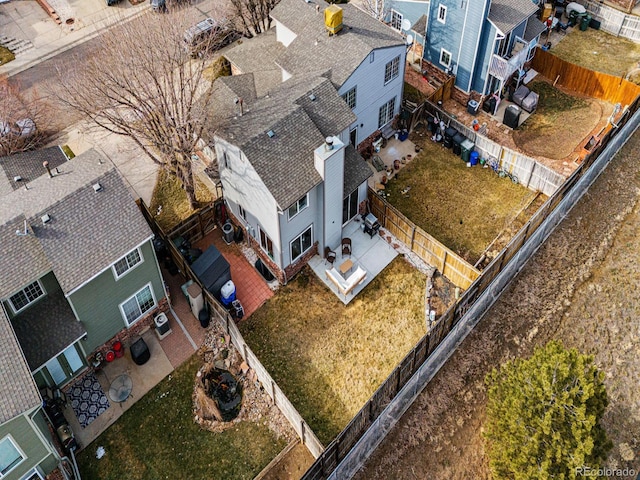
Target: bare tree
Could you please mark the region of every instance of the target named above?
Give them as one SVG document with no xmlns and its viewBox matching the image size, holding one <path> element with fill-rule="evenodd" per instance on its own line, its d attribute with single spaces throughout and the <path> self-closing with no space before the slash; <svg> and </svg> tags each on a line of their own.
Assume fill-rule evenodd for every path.
<svg viewBox="0 0 640 480">
<path fill-rule="evenodd" d="M 237 20 L 242 24 L 243 33 L 247 38 L 251 38 L 255 34 L 259 34 L 269 29 L 271 25 L 271 19 L 269 15 L 272 10 L 279 2 L 279 0 L 230 0 Z"/>
<path fill-rule="evenodd" d="M 387 0 L 360 0 L 359 5 L 364 11 L 376 19 L 380 21 L 384 21 L 388 14 L 390 10 L 390 6 L 391 2 Z"/>
<path fill-rule="evenodd" d="M 230 41 L 234 32 L 223 26 L 229 23 L 218 17 L 210 29 L 202 18 L 194 17 L 186 10 L 177 10 L 164 14 L 145 14 L 136 20 L 124 23 L 102 35 L 99 50 L 87 57 L 74 59 L 72 69 L 68 66 L 60 67 L 58 73 L 62 86 L 60 96 L 62 102 L 90 118 L 95 124 L 112 133 L 129 137 L 155 162 L 177 177 L 183 187 L 192 208 L 197 206 L 191 159 L 199 139 L 212 114 L 210 106 L 213 78 L 207 74 L 206 52 L 211 52 Z"/>
<path fill-rule="evenodd" d="M 28 94 L 21 92 L 19 85 L 13 84 L 5 77 L 0 77 L 0 157 L 41 147 L 52 134 L 52 128 L 51 124 L 52 114 L 50 105 L 41 98 L 37 91 L 33 90 Z"/>
</svg>

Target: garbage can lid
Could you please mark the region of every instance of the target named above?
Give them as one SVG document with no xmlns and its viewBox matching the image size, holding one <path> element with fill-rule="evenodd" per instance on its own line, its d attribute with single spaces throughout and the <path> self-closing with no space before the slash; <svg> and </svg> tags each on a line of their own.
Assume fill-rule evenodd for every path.
<svg viewBox="0 0 640 480">
<path fill-rule="evenodd" d="M 225 233 L 229 233 L 229 232 L 233 231 L 233 227 L 232 223 L 228 222 L 226 222 L 223 226 L 222 228 Z"/>
</svg>

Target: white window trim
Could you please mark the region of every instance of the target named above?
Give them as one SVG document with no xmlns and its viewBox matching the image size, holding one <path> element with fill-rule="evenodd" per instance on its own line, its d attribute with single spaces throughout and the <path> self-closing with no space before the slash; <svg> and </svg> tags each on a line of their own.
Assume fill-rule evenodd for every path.
<svg viewBox="0 0 640 480">
<path fill-rule="evenodd" d="M 437 21 L 443 24 L 446 24 L 447 8 L 445 5 L 439 4 L 438 10 Z M 441 16 L 441 12 L 443 12 L 442 19 Z"/>
<path fill-rule="evenodd" d="M 394 80 L 399 77 L 400 67 L 400 56 L 397 56 L 385 64 L 385 78 L 384 85 L 388 84 Z M 391 65 L 391 74 L 389 79 L 387 81 L 386 76 L 387 65 Z M 393 63 L 397 60 L 397 61 L 398 66 L 397 71 L 395 75 L 394 76 L 393 69 Z"/>
<path fill-rule="evenodd" d="M 240 218 L 245 222 L 247 222 L 246 213 L 246 211 L 242 205 L 238 204 L 238 210 Z"/>
<path fill-rule="evenodd" d="M 31 282 L 12 294 L 7 298 L 7 302 L 14 314 L 16 314 L 24 310 L 45 296 L 47 293 L 39 279 L 38 278 L 35 282 Z M 11 298 L 12 297 L 20 292 L 25 290 L 28 287 L 34 283 L 38 283 L 39 286 L 43 294 L 38 297 L 32 301 L 28 302 L 25 306 L 17 310 L 16 310 Z"/>
<path fill-rule="evenodd" d="M 392 28 L 400 32 L 402 31 L 402 22 L 404 18 L 402 13 L 393 9 L 392 9 L 390 13 L 391 15 L 391 21 L 390 23 Z M 398 18 L 399 16 L 399 22 L 398 27 L 394 26 L 394 22 L 393 21 L 394 17 L 394 13 Z"/>
<path fill-rule="evenodd" d="M 448 68 L 451 66 L 452 56 L 451 52 L 450 52 L 443 48 L 441 48 L 439 59 L 439 64 L 447 68 Z M 447 64 L 442 62 L 442 58 L 444 52 L 445 53 L 449 55 L 449 63 Z"/>
<path fill-rule="evenodd" d="M 309 192 L 302 197 L 296 201 L 295 206 L 296 204 L 297 209 L 296 213 L 293 215 L 290 214 L 290 210 L 293 205 L 287 209 L 288 220 L 290 221 L 294 218 L 300 213 L 305 210 L 309 207 Z M 299 205 L 300 201 L 304 198 L 306 202 L 305 206 L 301 209 L 300 210 Z"/>
<path fill-rule="evenodd" d="M 150 311 L 157 307 L 157 300 L 151 282 L 149 282 L 121 303 L 119 305 L 120 312 L 126 327 L 130 327 L 134 325 L 138 321 L 142 318 Z M 129 323 L 126 318 L 126 314 L 123 308 L 123 305 L 135 297 L 137 302 L 136 296 L 146 288 L 149 287 L 154 304 L 152 308 L 143 313 L 140 308 L 141 315 L 136 318 Z M 140 307 L 139 303 L 137 307 Z"/>
<path fill-rule="evenodd" d="M 144 258 L 141 250 L 138 246 L 120 258 L 111 266 L 114 277 L 116 281 L 127 275 L 128 273 L 136 268 L 144 262 Z M 136 250 L 137 250 L 138 254 L 141 260 L 132 266 L 129 266 L 127 262 L 128 268 L 122 274 L 118 275 L 115 266 L 117 263 L 124 259 Z"/>
<path fill-rule="evenodd" d="M 313 223 L 307 227 L 297 236 L 289 242 L 289 254 L 291 255 L 292 244 L 301 237 L 309 230 L 311 231 L 311 240 L 310 245 L 307 249 L 303 251 L 295 258 L 290 258 L 290 263 L 293 263 L 299 259 L 312 248 L 314 243 L 313 238 L 314 240 L 313 233 Z"/>
<path fill-rule="evenodd" d="M 380 129 L 392 121 L 395 115 L 396 103 L 396 98 L 398 97 L 393 97 L 379 107 L 378 129 Z M 386 121 L 380 124 L 380 111 L 383 107 L 385 110 Z M 393 108 L 389 115 L 389 107 L 392 101 L 393 103 Z"/>
<path fill-rule="evenodd" d="M 258 239 L 261 249 L 266 253 L 269 258 L 273 259 L 275 255 L 274 251 L 270 252 L 268 250 L 268 246 L 268 242 L 265 242 L 267 245 L 263 245 L 262 242 L 262 237 L 261 233 L 264 234 L 265 239 L 271 242 L 271 246 L 272 250 L 274 249 L 273 245 L 273 241 L 264 229 L 260 226 L 258 226 L 259 231 L 258 232 Z"/>
<path fill-rule="evenodd" d="M 42 474 L 38 468 L 34 467 L 22 476 L 21 479 L 27 479 L 31 477 L 35 474 L 40 480 L 44 480 L 44 478 Z"/>
<path fill-rule="evenodd" d="M 352 109 L 352 110 L 356 108 L 357 104 L 357 85 L 355 85 L 342 95 L 343 100 L 344 100 L 348 107 Z M 353 93 L 353 106 L 350 105 L 348 99 L 352 91 Z"/>
<path fill-rule="evenodd" d="M 10 434 L 0 439 L 0 443 L 5 442 L 3 441 L 8 440 L 20 455 L 23 459 L 20 461 L 4 474 L 0 473 L 0 478 L 3 478 L 13 471 L 28 458 L 20 447 Z"/>
</svg>

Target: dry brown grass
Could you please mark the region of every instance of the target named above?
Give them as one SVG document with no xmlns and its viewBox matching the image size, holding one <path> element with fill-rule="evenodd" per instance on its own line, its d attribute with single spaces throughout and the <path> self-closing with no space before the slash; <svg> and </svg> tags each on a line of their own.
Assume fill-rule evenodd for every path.
<svg viewBox="0 0 640 480">
<path fill-rule="evenodd" d="M 423 149 L 411 163 L 401 170 L 399 176 L 389 182 L 386 190 L 389 194 L 388 200 L 406 216 L 428 233 L 473 264 L 494 239 L 515 217 L 520 210 L 527 204 L 533 193 L 525 188 L 495 174 L 491 169 L 478 166 L 470 168 L 449 150 L 427 139 Z M 409 187 L 409 192 L 403 196 L 402 191 Z"/>
<path fill-rule="evenodd" d="M 624 76 L 631 70 L 637 67 L 640 56 L 640 45 L 621 37 L 616 37 L 601 30 L 588 29 L 583 32 L 575 28 L 549 51 L 553 54 L 567 61 L 595 71 L 617 76 Z"/>
<path fill-rule="evenodd" d="M 346 307 L 315 275 L 308 267 L 240 326 L 244 338 L 282 389 L 324 444 L 328 443 L 342 430 L 399 362 L 425 333 L 425 322 L 422 307 L 426 278 L 401 258 L 397 258 L 380 274 Z"/>
<path fill-rule="evenodd" d="M 187 218 L 195 212 L 190 206 L 185 193 L 179 181 L 173 176 L 168 174 L 165 170 L 161 169 L 159 172 L 150 207 L 150 211 L 155 214 L 158 222 L 163 231 L 168 232 L 182 221 Z M 196 197 L 199 203 L 203 204 L 207 204 L 213 201 L 213 196 L 203 183 L 196 178 Z M 162 206 L 161 214 L 157 215 L 158 208 Z"/>
</svg>

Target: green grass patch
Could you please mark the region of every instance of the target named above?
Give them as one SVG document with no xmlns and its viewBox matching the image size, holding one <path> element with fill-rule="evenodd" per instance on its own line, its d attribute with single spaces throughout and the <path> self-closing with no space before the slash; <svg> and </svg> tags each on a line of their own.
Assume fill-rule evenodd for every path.
<svg viewBox="0 0 640 480">
<path fill-rule="evenodd" d="M 180 182 L 175 176 L 171 175 L 165 170 L 161 169 L 159 173 L 151 200 L 150 211 L 155 214 L 162 205 L 161 213 L 155 217 L 163 231 L 168 232 L 177 225 L 195 212 L 190 206 L 185 192 Z M 203 204 L 207 204 L 213 201 L 213 195 L 202 182 L 199 181 L 196 176 L 196 197 L 199 203 Z"/>
<path fill-rule="evenodd" d="M 408 100 L 414 103 L 421 104 L 427 98 L 422 92 L 412 85 L 406 82 L 404 84 L 404 94 L 403 92 L 404 99 Z"/>
<path fill-rule="evenodd" d="M 307 267 L 247 320 L 239 323 L 244 338 L 291 401 L 326 446 L 348 423 L 425 332 L 425 321 L 422 309 L 425 284 L 425 276 L 398 257 L 346 306 Z"/>
<path fill-rule="evenodd" d="M 513 140 L 524 153 L 535 156 L 541 156 L 552 159 L 562 159 L 572 154 L 574 150 L 589 134 L 598 124 L 602 111 L 596 101 L 575 96 L 566 93 L 544 80 L 536 80 L 527 86 L 540 95 L 538 107 L 534 113 L 521 124 L 519 128 L 513 132 Z"/>
<path fill-rule="evenodd" d="M 0 46 L 0 65 L 3 65 L 15 59 L 15 56 L 13 52 L 7 48 L 3 46 Z"/>
<path fill-rule="evenodd" d="M 495 174 L 491 169 L 478 166 L 470 168 L 457 156 L 440 145 L 426 139 L 421 151 L 414 160 L 401 170 L 398 177 L 390 181 L 386 189 L 389 201 L 413 222 L 435 238 L 473 264 L 478 260 L 482 253 L 505 226 L 510 223 L 532 194 L 529 190 Z"/>
<path fill-rule="evenodd" d="M 640 55 L 640 45 L 630 40 L 621 37 L 617 37 L 603 31 L 590 28 L 583 32 L 575 28 L 549 51 L 562 59 L 592 70 L 616 76 L 624 76 L 631 70 L 637 68 Z"/>
<path fill-rule="evenodd" d="M 82 477 L 94 480 L 154 480 L 167 478 L 174 479 L 252 479 L 285 447 L 285 441 L 276 439 L 272 432 L 264 425 L 250 422 L 240 422 L 233 428 L 221 433 L 214 433 L 203 430 L 194 422 L 191 397 L 196 372 L 201 364 L 200 358 L 196 354 L 171 375 L 166 378 L 119 418 L 120 419 L 79 454 L 78 461 Z M 95 453 L 98 446 L 104 446 L 107 455 L 98 460 Z M 120 408 L 116 404 L 110 408 Z"/>
</svg>

